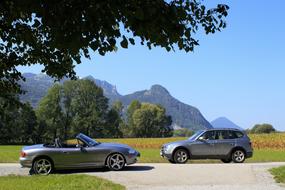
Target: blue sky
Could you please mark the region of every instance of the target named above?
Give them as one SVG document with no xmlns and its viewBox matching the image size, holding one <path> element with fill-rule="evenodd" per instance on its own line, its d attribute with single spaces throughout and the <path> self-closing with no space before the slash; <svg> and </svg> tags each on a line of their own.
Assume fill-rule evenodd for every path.
<svg viewBox="0 0 285 190">
<path fill-rule="evenodd" d="M 227 3 L 230 7 L 229 16 L 227 17 L 228 27 L 221 32 L 213 35 L 199 35 L 200 46 L 195 49 L 194 53 L 186 53 L 182 51 L 168 52 L 160 48 L 150 50 L 146 47 L 138 45 L 132 46 L 128 49 L 120 49 L 115 53 L 110 53 L 103 57 L 92 53 L 92 60 L 83 59 L 83 63 L 75 68 L 78 76 L 92 75 L 96 78 L 107 81 L 116 85 L 120 94 L 127 94 L 138 90 L 149 89 L 152 84 L 160 84 L 167 88 L 172 95 L 181 101 L 199 108 L 203 115 L 210 121 L 221 116 L 227 117 L 237 124 L 244 128 L 248 128 L 257 123 L 270 123 L 280 130 L 285 130 L 285 116 L 284 112 L 285 104 L 285 36 L 285 17 L 284 13 L 285 1 L 281 0 L 262 1 L 254 0 L 248 1 L 244 0 L 228 1 L 208 0 L 207 3 Z M 39 73 L 41 69 L 40 65 L 31 67 L 21 67 L 20 71 Z"/>
</svg>

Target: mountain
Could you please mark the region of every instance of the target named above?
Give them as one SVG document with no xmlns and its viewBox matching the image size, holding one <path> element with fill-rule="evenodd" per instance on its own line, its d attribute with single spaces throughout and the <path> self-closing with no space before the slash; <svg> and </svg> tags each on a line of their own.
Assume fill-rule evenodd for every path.
<svg viewBox="0 0 285 190">
<path fill-rule="evenodd" d="M 163 87 L 159 85 L 153 85 L 149 90 L 145 90 L 136 92 L 132 94 L 126 95 L 121 97 L 120 101 L 122 102 L 125 107 L 130 104 L 131 100 L 138 100 L 141 102 L 146 102 L 150 103 L 159 104 L 166 108 L 166 113 L 171 116 L 173 121 L 173 125 L 176 128 L 182 127 L 183 128 L 188 128 L 194 130 L 209 128 L 212 128 L 211 124 L 205 119 L 198 109 L 189 105 L 183 103 L 171 96 L 169 92 Z"/>
<path fill-rule="evenodd" d="M 115 100 L 120 99 L 122 95 L 119 94 L 116 88 L 117 87 L 111 84 L 106 81 L 104 81 L 96 79 L 92 76 L 86 76 L 88 77 L 84 77 L 83 79 L 87 79 L 92 81 L 96 83 L 95 84 L 103 89 L 104 95 L 110 99 L 111 101 Z"/>
<path fill-rule="evenodd" d="M 163 86 L 159 85 L 154 85 L 148 90 L 138 91 L 131 94 L 125 95 L 119 94 L 115 86 L 105 81 L 98 80 L 91 76 L 89 76 L 82 78 L 93 81 L 99 86 L 103 89 L 104 95 L 109 98 L 111 102 L 118 100 L 122 102 L 125 108 L 129 105 L 132 100 L 138 100 L 141 102 L 146 102 L 150 103 L 159 104 L 166 108 L 166 113 L 172 117 L 173 122 L 172 126 L 176 129 L 177 128 L 188 128 L 194 130 L 196 130 L 208 128 L 212 128 L 211 124 L 205 119 L 198 109 L 192 106 L 183 103 L 171 96 L 171 95 Z M 22 88 L 26 93 L 20 96 L 20 100 L 24 102 L 29 101 L 33 107 L 37 107 L 38 103 L 41 98 L 45 96 L 48 90 L 54 83 L 54 79 L 44 74 L 25 73 L 22 75 L 26 78 L 26 82 L 19 82 Z M 64 79 L 58 82 L 62 83 L 69 79 Z"/>
<path fill-rule="evenodd" d="M 25 82 L 21 81 L 20 84 L 25 93 L 20 96 L 20 100 L 24 102 L 30 102 L 33 107 L 36 107 L 40 99 L 45 96 L 48 90 L 54 83 L 54 79 L 44 74 L 38 74 L 28 73 L 24 73 L 23 76 L 26 80 Z"/>
<path fill-rule="evenodd" d="M 44 74 L 23 73 L 25 74 L 22 75 L 26 78 L 26 82 L 21 81 L 20 84 L 21 85 L 23 90 L 27 92 L 26 93 L 20 96 L 20 100 L 24 102 L 30 102 L 33 107 L 37 107 L 38 103 L 39 102 L 41 98 L 45 96 L 49 88 L 54 85 L 55 81 L 54 79 Z M 110 99 L 117 99 L 121 97 L 121 95 L 117 92 L 116 87 L 117 86 L 112 85 L 105 81 L 103 81 L 96 79 L 91 76 L 84 77 L 84 79 L 87 79 L 93 81 L 99 86 L 103 89 L 104 95 Z M 67 80 L 66 78 L 60 81 L 58 83 L 62 83 Z"/>
<path fill-rule="evenodd" d="M 215 128 L 233 128 L 243 130 L 245 129 L 243 129 L 239 126 L 232 122 L 232 121 L 225 117 L 220 117 L 216 119 L 211 122 L 211 125 Z"/>
</svg>

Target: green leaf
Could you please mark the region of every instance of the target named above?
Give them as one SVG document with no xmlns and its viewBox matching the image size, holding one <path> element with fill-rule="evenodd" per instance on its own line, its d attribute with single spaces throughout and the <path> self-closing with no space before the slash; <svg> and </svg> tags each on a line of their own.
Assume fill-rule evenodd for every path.
<svg viewBox="0 0 285 190">
<path fill-rule="evenodd" d="M 122 46 L 120 47 L 127 48 L 128 48 L 128 42 L 125 36 L 123 34 L 123 39 L 120 44 Z"/>
<path fill-rule="evenodd" d="M 35 19 L 33 26 L 34 27 L 36 28 L 40 26 L 41 24 L 39 20 Z"/>
<path fill-rule="evenodd" d="M 129 42 L 133 45 L 135 45 L 135 42 L 133 38 L 129 38 Z"/>
</svg>

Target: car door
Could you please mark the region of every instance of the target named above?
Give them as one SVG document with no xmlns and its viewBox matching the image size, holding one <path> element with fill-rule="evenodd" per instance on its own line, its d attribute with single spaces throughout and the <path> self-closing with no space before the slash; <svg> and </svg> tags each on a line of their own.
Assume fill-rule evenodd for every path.
<svg viewBox="0 0 285 190">
<path fill-rule="evenodd" d="M 105 163 L 106 156 L 109 154 L 109 150 L 107 149 L 103 146 L 100 144 L 90 147 L 88 147 L 84 148 L 85 154 L 85 158 L 87 161 L 88 165 L 95 166 L 100 165 L 104 165 Z"/>
<path fill-rule="evenodd" d="M 59 167 L 70 167 L 74 168 L 87 166 L 89 163 L 89 158 L 86 149 L 88 146 L 87 144 L 79 140 L 78 139 L 77 144 L 69 145 L 62 146 L 61 148 L 57 148 L 57 154 L 55 157 L 57 166 Z"/>
<path fill-rule="evenodd" d="M 219 156 L 226 156 L 233 147 L 234 147 L 235 143 L 234 139 L 231 139 L 229 133 L 231 131 L 227 130 L 218 130 L 217 129 L 215 138 L 216 142 L 214 144 L 214 150 L 213 148 L 214 154 L 214 155 Z"/>
<path fill-rule="evenodd" d="M 81 149 L 83 148 L 80 147 L 76 147 L 72 148 L 60 148 L 59 155 L 59 160 L 61 164 L 60 165 L 68 167 L 78 167 L 85 166 L 88 162 L 88 160 L 85 155 L 87 154 Z"/>
<path fill-rule="evenodd" d="M 213 156 L 214 152 L 213 150 L 215 141 L 215 131 L 213 130 L 211 131 L 207 131 L 201 135 L 198 139 L 191 143 L 190 148 L 191 156 L 192 154 L 193 158 L 205 158 Z"/>
</svg>

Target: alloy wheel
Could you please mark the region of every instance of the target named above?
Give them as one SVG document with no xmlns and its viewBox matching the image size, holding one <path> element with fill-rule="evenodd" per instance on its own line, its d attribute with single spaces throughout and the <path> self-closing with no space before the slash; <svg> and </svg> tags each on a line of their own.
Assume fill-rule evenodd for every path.
<svg viewBox="0 0 285 190">
<path fill-rule="evenodd" d="M 125 165 L 125 161 L 124 157 L 120 154 L 116 153 L 116 154 L 111 155 L 108 160 L 108 167 L 112 170 L 121 170 Z"/>
<path fill-rule="evenodd" d="M 43 175 L 47 175 L 51 173 L 52 169 L 52 164 L 50 160 L 43 158 L 42 159 L 36 160 L 34 164 L 34 172 L 37 174 Z"/>
<path fill-rule="evenodd" d="M 178 163 L 186 163 L 187 159 L 188 159 L 188 155 L 186 151 L 182 149 L 181 150 L 177 150 L 175 153 L 175 161 Z"/>
<path fill-rule="evenodd" d="M 232 157 L 234 158 L 232 158 L 234 162 L 238 163 L 242 163 L 245 159 L 245 155 L 243 151 L 241 150 L 238 150 L 234 151 L 234 152 Z"/>
</svg>

